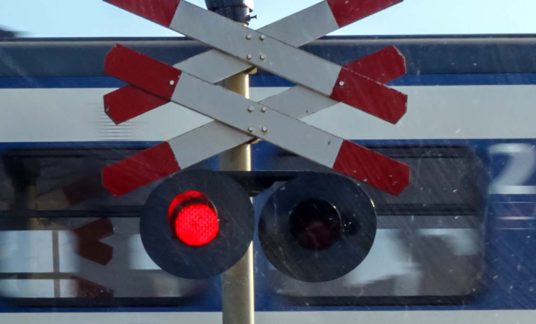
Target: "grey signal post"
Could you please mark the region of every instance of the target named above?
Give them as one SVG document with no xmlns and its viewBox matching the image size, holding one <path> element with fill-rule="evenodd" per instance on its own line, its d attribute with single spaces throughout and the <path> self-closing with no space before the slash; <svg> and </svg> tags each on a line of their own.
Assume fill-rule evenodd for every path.
<svg viewBox="0 0 536 324">
<path fill-rule="evenodd" d="M 231 268 L 222 275 L 222 318 L 223 324 L 253 324 L 255 321 L 254 282 L 253 244 L 251 244 L 245 255 Z M 243 24 L 247 24 L 250 18 L 251 7 L 254 1 L 240 0 L 205 0 L 207 8 L 212 11 Z M 221 170 L 244 171 L 251 171 L 251 148 L 249 144 L 244 144 L 224 153 L 219 156 L 219 165 Z M 223 86 L 249 99 L 249 75 L 247 71 L 233 76 L 227 79 L 223 82 Z"/>
</svg>

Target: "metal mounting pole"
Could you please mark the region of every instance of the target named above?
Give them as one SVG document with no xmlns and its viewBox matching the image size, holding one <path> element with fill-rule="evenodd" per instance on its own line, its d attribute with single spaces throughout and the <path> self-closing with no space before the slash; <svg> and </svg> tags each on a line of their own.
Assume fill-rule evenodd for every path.
<svg viewBox="0 0 536 324">
<path fill-rule="evenodd" d="M 253 253 L 253 245 L 250 246 L 244 256 L 231 268 L 222 275 L 222 320 L 223 324 L 254 324 L 255 321 L 254 316 L 255 309 L 254 294 L 254 276 Z M 252 7 L 252 1 L 244 0 L 206 0 L 207 8 L 235 21 L 246 25 L 250 19 L 250 14 Z M 251 153 L 250 144 L 242 145 L 220 155 L 220 161 L 219 165 L 221 170 L 238 171 L 251 171 Z M 249 73 L 240 73 L 224 81 L 222 85 L 228 89 L 249 98 Z"/>
<path fill-rule="evenodd" d="M 253 247 L 251 244 L 245 255 L 231 268 L 222 274 L 222 298 L 223 324 L 254 324 L 254 276 L 253 253 Z M 220 155 L 220 169 L 224 170 L 241 171 L 251 171 L 251 154 L 250 145 L 244 144 Z M 249 96 L 249 75 L 242 73 L 225 81 L 224 85 L 229 89 L 245 96 Z"/>
</svg>

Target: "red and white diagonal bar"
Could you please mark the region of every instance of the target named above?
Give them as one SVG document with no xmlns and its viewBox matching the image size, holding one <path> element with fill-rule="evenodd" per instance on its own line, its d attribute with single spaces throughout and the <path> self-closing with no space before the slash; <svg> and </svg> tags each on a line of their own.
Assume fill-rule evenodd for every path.
<svg viewBox="0 0 536 324">
<path fill-rule="evenodd" d="M 356 21 L 357 20 L 373 14 L 395 4 L 402 2 L 404 0 L 390 0 L 386 1 L 370 0 L 327 0 L 327 2 L 339 27 L 343 27 Z"/>
<path fill-rule="evenodd" d="M 399 3 L 404 0 L 324 0 L 316 4 L 259 29 L 263 33 L 276 38 L 285 43 L 298 47 L 327 34 Z M 104 0 L 104 1 L 164 26 L 169 27 L 173 19 L 175 12 L 181 1 L 177 0 Z M 243 68 L 222 76 L 218 79 L 210 80 L 210 77 L 190 72 L 185 65 L 183 71 L 194 74 L 203 79 L 214 83 L 249 68 L 250 64 L 242 63 Z M 208 51 L 207 54 L 216 51 Z M 200 54 L 199 59 L 204 55 Z"/>
<path fill-rule="evenodd" d="M 109 2 L 189 36 L 195 38 L 236 58 L 220 54 L 218 60 L 206 63 L 206 69 L 218 69 L 222 66 L 235 65 L 238 59 L 283 77 L 335 100 L 340 101 L 391 122 L 396 122 L 406 111 L 407 96 L 380 83 L 335 64 L 298 49 L 266 34 L 252 30 L 214 13 L 204 10 L 185 1 L 171 1 L 178 6 L 168 4 L 158 10 L 146 0 L 109 0 Z M 327 8 L 326 19 L 335 21 L 333 9 L 345 7 L 333 0 Z M 376 11 L 377 6 L 372 9 L 363 6 L 361 15 L 365 15 Z M 379 7 L 385 5 L 385 1 L 380 1 Z M 168 10 L 175 9 L 173 16 Z M 333 26 L 340 26 L 334 21 Z M 318 17 L 319 22 L 324 17 Z M 370 2 L 364 2 L 370 6 Z"/>
<path fill-rule="evenodd" d="M 122 123 L 167 103 L 164 99 L 134 87 L 128 85 L 104 96 L 104 105 L 106 114 L 117 124 Z M 306 88 L 297 86 L 281 93 L 268 98 L 260 102 L 295 118 L 301 118 L 336 104 L 337 102 L 330 98 L 322 96 L 317 93 Z M 397 78 L 405 73 L 405 61 L 403 55 L 392 45 L 346 65 L 351 69 L 359 72 L 365 76 L 387 82 Z M 388 111 L 382 113 L 382 119 L 393 122 L 398 120 L 401 116 L 390 115 Z"/>
<path fill-rule="evenodd" d="M 336 17 L 340 20 L 344 19 L 347 23 L 352 23 L 398 3 L 403 0 L 359 0 L 347 1 L 343 0 L 329 1 L 325 0 L 259 29 L 258 31 L 264 34 L 278 39 L 283 42 L 296 47 L 300 47 L 312 41 L 339 29 L 344 25 L 338 25 L 335 19 L 319 19 L 319 17 Z M 209 50 L 180 63 L 175 66 L 183 71 L 196 76 L 211 83 L 217 83 L 233 75 L 251 68 L 251 64 L 235 59 L 230 65 L 228 61 L 222 63 L 222 57 L 220 52 L 216 50 Z M 127 6 L 116 1 L 109 1 L 122 7 Z M 212 68 L 206 69 L 211 64 Z"/>
<path fill-rule="evenodd" d="M 116 170 L 108 174 L 105 178 L 109 183 L 121 184 L 123 187 L 113 192 L 117 194 L 125 193 L 149 182 L 178 171 L 178 166 L 185 168 L 220 153 L 252 140 L 253 137 L 221 123 L 217 121 L 213 121 L 167 141 L 170 147 L 166 150 L 156 151 L 150 149 L 139 153 L 130 159 L 124 160 L 128 167 L 121 166 L 120 170 L 129 170 L 129 173 L 122 174 Z M 129 119 L 168 102 L 166 100 L 129 85 L 104 96 L 107 114 L 116 122 Z M 270 97 L 260 102 L 292 117 L 300 119 L 334 104 L 332 100 L 328 98 L 308 95 L 309 90 L 301 87 L 296 87 L 281 94 Z M 386 82 L 397 77 L 405 72 L 403 56 L 393 47 L 389 47 L 361 59 L 356 63 L 352 63 L 365 75 L 369 74 Z M 154 154 L 160 154 L 159 161 L 169 159 L 177 161 L 177 168 L 163 168 L 157 164 L 149 164 L 147 160 Z M 392 65 L 386 72 L 379 69 L 379 63 L 386 60 Z M 142 171 L 145 176 L 139 177 L 135 175 Z M 162 174 L 161 170 L 168 170 L 168 174 Z M 111 189 L 113 185 L 106 185 Z"/>
<path fill-rule="evenodd" d="M 392 194 L 399 194 L 409 182 L 409 168 L 404 164 L 328 133 L 229 91 L 201 80 L 165 64 L 121 46 L 116 46 L 109 54 L 106 61 L 106 72 L 135 86 L 141 88 L 165 99 L 173 101 L 242 131 L 263 139 L 301 156 L 334 169 L 346 175 L 369 184 Z M 156 154 L 149 154 L 150 158 L 157 161 L 147 161 L 148 154 L 133 158 L 138 160 L 132 163 L 128 159 L 105 169 L 103 174 L 105 186 L 115 193 L 120 195 L 122 183 L 114 183 L 118 180 L 125 181 L 124 177 L 130 177 L 135 183 L 141 176 L 148 182 L 154 180 L 160 167 L 147 169 L 147 166 L 167 160 L 165 168 L 169 167 L 172 156 L 173 168 L 161 174 L 179 171 L 179 164 L 175 156 L 176 152 L 169 143 L 164 143 L 152 148 L 163 151 Z M 112 172 L 112 177 L 107 179 Z"/>
<path fill-rule="evenodd" d="M 251 140 L 251 136 L 218 122 L 211 122 L 156 146 L 142 151 L 130 157 L 105 167 L 102 171 L 102 185 L 110 192 L 115 195 L 122 195 L 144 186 L 152 182 L 175 173 L 185 168 Z"/>
<path fill-rule="evenodd" d="M 389 82 L 405 74 L 406 70 L 405 60 L 402 54 L 393 45 L 358 60 L 356 60 L 345 65 L 345 69 L 353 73 L 358 73 L 368 78 L 382 82 Z M 332 98 L 322 96 L 315 92 L 303 87 L 296 86 L 281 93 L 264 100 L 263 103 L 277 109 L 282 112 L 294 116 L 303 116 L 313 114 L 325 108 L 335 105 L 339 102 Z M 380 118 L 393 124 L 398 122 L 406 112 L 406 104 L 403 105 L 403 109 L 382 109 L 381 106 L 376 106 L 376 99 L 383 98 L 386 103 L 389 99 L 374 91 L 373 87 L 364 97 L 368 98 L 360 110 Z M 366 88 L 357 86 L 355 92 L 367 91 Z M 356 94 L 349 91 L 347 92 L 341 91 L 342 96 L 349 94 L 350 96 Z M 393 103 L 395 106 L 399 103 Z"/>
<path fill-rule="evenodd" d="M 330 17 L 334 15 L 331 8 L 338 8 L 347 2 L 333 1 L 323 1 L 264 27 L 258 31 L 279 39 L 292 46 L 300 46 L 340 28 Z M 166 103 L 163 99 L 130 86 L 126 86 L 109 94 L 104 97 L 106 112 L 115 123 L 119 124 L 158 107 Z M 235 60 L 230 64 L 225 56 L 215 50 L 210 50 L 174 65 L 180 70 L 196 76 L 205 81 L 215 83 L 251 67 L 245 62 Z M 378 82 L 385 83 L 397 78 L 405 73 L 405 63 L 404 58 L 398 50 L 391 46 L 366 57 L 345 65 L 351 71 L 362 75 Z M 272 107 L 278 107 L 280 112 L 284 112 L 296 118 L 311 114 L 336 103 L 335 101 L 308 89 L 297 86 L 278 95 L 268 99 Z M 349 1 L 350 9 L 346 8 L 345 12 L 355 19 L 352 22 L 399 2 L 390 0 L 372 1 Z M 381 113 L 378 117 L 393 123 L 397 122 L 402 116 L 386 111 Z M 130 109 L 123 109 L 127 101 Z M 300 24 L 300 28 L 290 28 Z M 114 110 L 118 105 L 120 109 Z"/>
<path fill-rule="evenodd" d="M 121 195 L 146 185 L 152 182 L 177 172 L 181 169 L 177 160 L 174 156 L 173 150 L 167 142 L 156 145 L 137 154 L 107 166 L 102 171 L 102 183 L 104 187 L 114 195 Z"/>
</svg>

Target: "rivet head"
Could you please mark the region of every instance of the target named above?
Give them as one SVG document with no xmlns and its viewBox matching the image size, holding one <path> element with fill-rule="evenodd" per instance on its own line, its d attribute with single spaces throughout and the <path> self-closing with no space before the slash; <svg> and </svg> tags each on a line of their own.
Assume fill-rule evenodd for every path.
<svg viewBox="0 0 536 324">
<path fill-rule="evenodd" d="M 268 132 L 268 128 L 266 127 L 262 127 L 261 129 L 263 133 L 267 133 Z"/>
<path fill-rule="evenodd" d="M 267 58 L 266 57 L 264 54 L 260 54 L 259 56 L 260 60 L 264 60 L 263 61 Z"/>
<path fill-rule="evenodd" d="M 252 39 L 252 35 L 251 34 L 247 34 L 245 38 L 248 40 L 251 40 Z"/>
<path fill-rule="evenodd" d="M 253 106 L 249 106 L 247 109 L 248 112 L 253 112 L 254 111 L 254 107 Z"/>
<path fill-rule="evenodd" d="M 246 60 L 250 60 L 254 57 L 250 54 L 247 54 L 246 58 L 248 59 Z"/>
<path fill-rule="evenodd" d="M 248 132 L 253 133 L 254 129 L 251 127 L 249 127 L 248 130 Z"/>
<path fill-rule="evenodd" d="M 263 41 L 266 39 L 266 36 L 264 35 L 260 35 L 259 38 L 262 42 Z"/>
<path fill-rule="evenodd" d="M 267 108 L 266 107 L 262 107 L 261 110 L 261 112 L 266 113 L 267 112 Z"/>
<path fill-rule="evenodd" d="M 173 86 L 175 83 L 175 81 L 174 80 L 171 80 L 170 79 L 169 84 Z"/>
<path fill-rule="evenodd" d="M 339 86 L 341 86 L 341 87 L 345 85 L 345 82 L 341 80 L 340 82 L 339 80 Z"/>
</svg>

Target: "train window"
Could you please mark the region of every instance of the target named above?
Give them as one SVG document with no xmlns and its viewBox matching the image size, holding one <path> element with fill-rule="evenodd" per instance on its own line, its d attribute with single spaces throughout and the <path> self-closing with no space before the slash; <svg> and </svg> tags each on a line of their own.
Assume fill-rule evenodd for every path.
<svg viewBox="0 0 536 324">
<path fill-rule="evenodd" d="M 79 150 L 65 149 L 8 150 L 3 153 L 4 207 L 0 212 L 1 218 L 3 262 L 0 268 L 3 278 L 0 282 L 0 292 L 15 303 L 50 305 L 120 305 L 166 302 L 170 298 L 189 300 L 203 294 L 210 285 L 210 281 L 177 279 L 159 269 L 147 255 L 141 243 L 138 220 L 140 211 L 149 194 L 158 185 L 152 185 L 121 197 L 110 197 L 100 185 L 99 168 L 137 152 L 137 149 L 108 148 Z M 398 198 L 371 188 L 365 189 L 375 203 L 378 216 L 378 232 L 373 248 L 365 262 L 353 271 L 339 279 L 325 283 L 307 283 L 286 277 L 260 259 L 258 263 L 264 274 L 266 289 L 277 300 L 291 300 L 295 303 L 360 303 L 369 299 L 377 303 L 388 303 L 404 299 L 417 301 L 423 299 L 432 304 L 457 303 L 481 291 L 484 272 L 484 246 L 486 172 L 477 156 L 465 146 L 399 146 L 376 148 L 381 152 L 400 158 L 414 168 L 412 185 Z M 310 165 L 301 159 L 275 154 L 271 158 L 280 170 L 309 169 Z M 449 178 L 437 182 L 437 173 L 449 169 Z M 264 205 L 263 196 L 271 196 L 269 190 L 259 195 L 256 205 Z"/>
<path fill-rule="evenodd" d="M 179 280 L 159 269 L 146 254 L 140 239 L 138 214 L 153 186 L 132 194 L 116 199 L 105 195 L 101 185 L 100 168 L 122 156 L 134 153 L 136 149 L 119 149 L 107 148 L 103 150 L 18 150 L 4 152 L 2 173 L 3 185 L 2 196 L 3 206 L 0 212 L 2 255 L 0 294 L 16 304 L 60 306 L 122 305 L 143 305 L 156 298 L 166 299 L 189 300 L 202 293 L 209 283 L 199 280 Z"/>
</svg>

